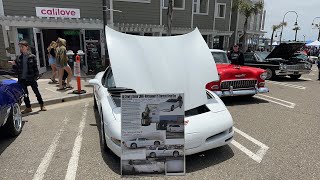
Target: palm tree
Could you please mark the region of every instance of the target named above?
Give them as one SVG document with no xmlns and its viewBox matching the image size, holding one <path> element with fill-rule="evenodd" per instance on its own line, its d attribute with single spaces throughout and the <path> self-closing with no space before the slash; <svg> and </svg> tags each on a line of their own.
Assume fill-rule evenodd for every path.
<svg viewBox="0 0 320 180">
<path fill-rule="evenodd" d="M 283 25 L 284 27 L 287 26 L 287 22 L 281 22 L 281 23 L 277 25 L 273 25 L 272 28 L 272 34 L 271 38 L 270 49 L 272 49 L 273 40 L 274 34 L 274 32 L 281 28 Z"/>
<path fill-rule="evenodd" d="M 295 42 L 297 39 L 297 32 L 302 29 L 298 26 L 294 27 L 293 29 L 295 32 Z"/>
<path fill-rule="evenodd" d="M 167 36 L 171 36 L 172 27 L 173 11 L 173 0 L 168 0 L 168 4 L 167 17 Z"/>
<path fill-rule="evenodd" d="M 238 11 L 245 16 L 244 29 L 242 37 L 242 49 L 243 51 L 247 49 L 247 37 L 248 23 L 249 17 L 251 17 L 253 15 L 257 15 L 264 7 L 264 5 L 262 1 L 256 2 L 257 3 L 248 2 L 245 0 L 235 0 L 233 7 L 234 12 L 235 11 Z"/>
</svg>

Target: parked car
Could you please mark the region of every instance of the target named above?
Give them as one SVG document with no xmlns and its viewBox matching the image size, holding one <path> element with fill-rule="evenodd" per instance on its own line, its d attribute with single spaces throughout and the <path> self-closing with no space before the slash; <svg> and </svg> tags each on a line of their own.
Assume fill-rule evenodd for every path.
<svg viewBox="0 0 320 180">
<path fill-rule="evenodd" d="M 229 62 L 226 52 L 221 50 L 211 49 L 211 52 L 214 58 L 216 64 L 220 79 L 216 81 L 211 82 L 206 85 L 206 89 L 210 90 L 216 93 L 219 97 L 234 96 L 252 96 L 259 93 L 266 93 L 270 91 L 265 85 L 266 71 L 262 69 L 245 66 L 234 65 Z"/>
<path fill-rule="evenodd" d="M 184 93 L 185 123 L 185 154 L 188 155 L 197 153 L 229 144 L 232 140 L 234 134 L 232 117 L 225 105 L 215 93 L 209 90 L 204 89 L 207 82 L 218 78 L 218 74 L 215 68 L 212 68 L 215 64 L 207 45 L 200 33 L 197 29 L 187 35 L 171 37 L 155 37 L 149 38 L 124 34 L 118 32 L 106 27 L 106 34 L 108 45 L 108 50 L 112 67 L 108 67 L 105 71 L 99 73 L 92 79 L 88 82 L 93 86 L 94 107 L 98 110 L 101 120 L 101 129 L 102 141 L 105 148 L 108 148 L 118 156 L 121 157 L 121 94 L 174 93 Z M 166 48 L 176 48 L 175 51 L 171 51 L 164 55 L 161 63 L 153 60 L 161 55 L 162 45 Z M 181 54 L 187 47 L 178 48 L 178 45 L 185 44 L 186 40 L 196 42 L 186 45 L 190 51 Z M 147 40 L 148 41 L 148 46 L 135 46 Z M 130 53 L 119 53 L 125 49 L 130 51 Z M 199 47 L 195 51 L 193 46 Z M 193 57 L 201 57 L 199 60 Z"/>
<path fill-rule="evenodd" d="M 183 151 L 178 149 L 169 149 L 163 146 L 164 147 L 151 147 L 148 149 L 146 151 L 147 156 L 154 158 L 157 157 L 162 157 L 164 156 L 169 157 L 171 156 L 176 157 L 181 156 L 183 155 Z"/>
<path fill-rule="evenodd" d="M 170 132 L 183 132 L 184 130 L 184 126 L 182 125 L 173 124 L 169 124 L 168 126 L 167 124 L 167 131 Z"/>
<path fill-rule="evenodd" d="M 271 79 L 275 78 L 279 76 L 289 76 L 293 79 L 299 79 L 302 74 L 308 74 L 311 72 L 312 64 L 298 58 L 294 58 L 294 54 L 304 46 L 304 43 L 282 43 L 276 47 L 272 52 L 265 57 L 265 54 L 250 52 L 252 53 L 244 53 L 245 63 L 246 66 L 258 67 L 266 70 L 267 74 L 266 79 Z"/>
<path fill-rule="evenodd" d="M 24 92 L 21 86 L 20 85 L 16 80 L 12 80 L 8 79 L 5 77 L 0 76 L 0 127 L 6 131 L 12 136 L 17 136 L 21 133 L 22 129 L 22 118 L 20 109 L 20 105 L 22 101 L 23 95 L 24 97 Z"/>
<path fill-rule="evenodd" d="M 123 172 L 135 174 L 136 173 L 160 173 L 165 171 L 164 162 L 151 161 L 145 160 L 130 160 L 127 164 L 123 164 L 122 166 L 122 170 Z"/>
<path fill-rule="evenodd" d="M 147 138 L 136 138 L 128 141 L 124 141 L 123 143 L 126 147 L 135 149 L 136 148 L 144 147 L 148 146 L 157 145 L 157 146 L 163 144 L 164 142 L 160 140 L 151 140 Z"/>
</svg>

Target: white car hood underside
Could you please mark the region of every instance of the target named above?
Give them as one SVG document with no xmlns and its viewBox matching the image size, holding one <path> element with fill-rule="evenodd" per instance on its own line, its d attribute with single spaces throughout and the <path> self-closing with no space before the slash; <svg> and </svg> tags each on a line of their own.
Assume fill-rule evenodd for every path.
<svg viewBox="0 0 320 180">
<path fill-rule="evenodd" d="M 130 35 L 118 32 L 106 26 L 106 36 L 110 60 L 115 82 L 117 87 L 124 87 L 133 89 L 138 93 L 184 93 L 185 101 L 185 111 L 207 103 L 207 99 L 205 91 L 205 85 L 210 82 L 218 79 L 216 66 L 210 51 L 198 29 L 196 29 L 192 32 L 184 35 L 168 37 L 150 37 Z"/>
</svg>

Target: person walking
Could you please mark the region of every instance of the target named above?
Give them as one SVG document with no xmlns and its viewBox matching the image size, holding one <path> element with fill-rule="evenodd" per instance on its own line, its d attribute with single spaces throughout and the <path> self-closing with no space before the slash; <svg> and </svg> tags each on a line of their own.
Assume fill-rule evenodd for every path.
<svg viewBox="0 0 320 180">
<path fill-rule="evenodd" d="M 72 76 L 72 71 L 70 67 L 67 62 L 68 62 L 68 59 L 66 53 L 66 40 L 61 38 L 58 38 L 57 42 L 58 46 L 56 54 L 57 66 L 59 70 L 59 88 L 56 90 L 72 89 L 74 88 L 70 85 L 70 84 Z M 66 70 L 68 74 L 66 85 L 66 87 L 63 86 L 62 81 L 64 70 Z"/>
<path fill-rule="evenodd" d="M 234 45 L 233 48 L 228 55 L 228 58 L 231 62 L 231 64 L 238 65 L 244 65 L 244 57 L 243 53 L 239 51 L 239 47 L 238 45 Z"/>
<path fill-rule="evenodd" d="M 58 72 L 58 70 L 56 64 L 56 53 L 57 43 L 54 41 L 52 41 L 47 49 L 48 50 L 49 64 L 51 66 L 52 72 L 52 76 L 50 78 L 53 83 L 58 83 L 58 81 L 56 81 L 56 76 Z"/>
<path fill-rule="evenodd" d="M 23 114 L 29 113 L 33 111 L 32 110 L 30 101 L 29 97 L 28 86 L 32 86 L 31 87 L 37 98 L 38 102 L 40 105 L 40 110 L 42 111 L 46 111 L 47 109 L 45 108 L 43 100 L 38 88 L 37 80 L 39 75 L 36 56 L 30 52 L 29 45 L 27 41 L 22 40 L 19 43 L 21 54 L 15 61 L 10 61 L 11 65 L 12 64 L 18 75 L 18 81 L 21 85 L 25 93 L 24 101 L 26 108 L 22 113 Z"/>
</svg>

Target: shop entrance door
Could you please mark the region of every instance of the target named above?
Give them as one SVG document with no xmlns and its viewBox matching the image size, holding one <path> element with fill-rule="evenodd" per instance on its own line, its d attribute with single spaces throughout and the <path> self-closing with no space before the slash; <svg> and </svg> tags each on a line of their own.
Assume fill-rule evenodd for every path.
<svg viewBox="0 0 320 180">
<path fill-rule="evenodd" d="M 33 28 L 33 32 L 35 45 L 35 54 L 37 58 L 37 60 L 39 72 L 41 74 L 45 72 L 46 72 L 46 57 L 45 59 L 46 54 L 44 50 L 43 35 L 41 29 L 37 28 Z"/>
</svg>

